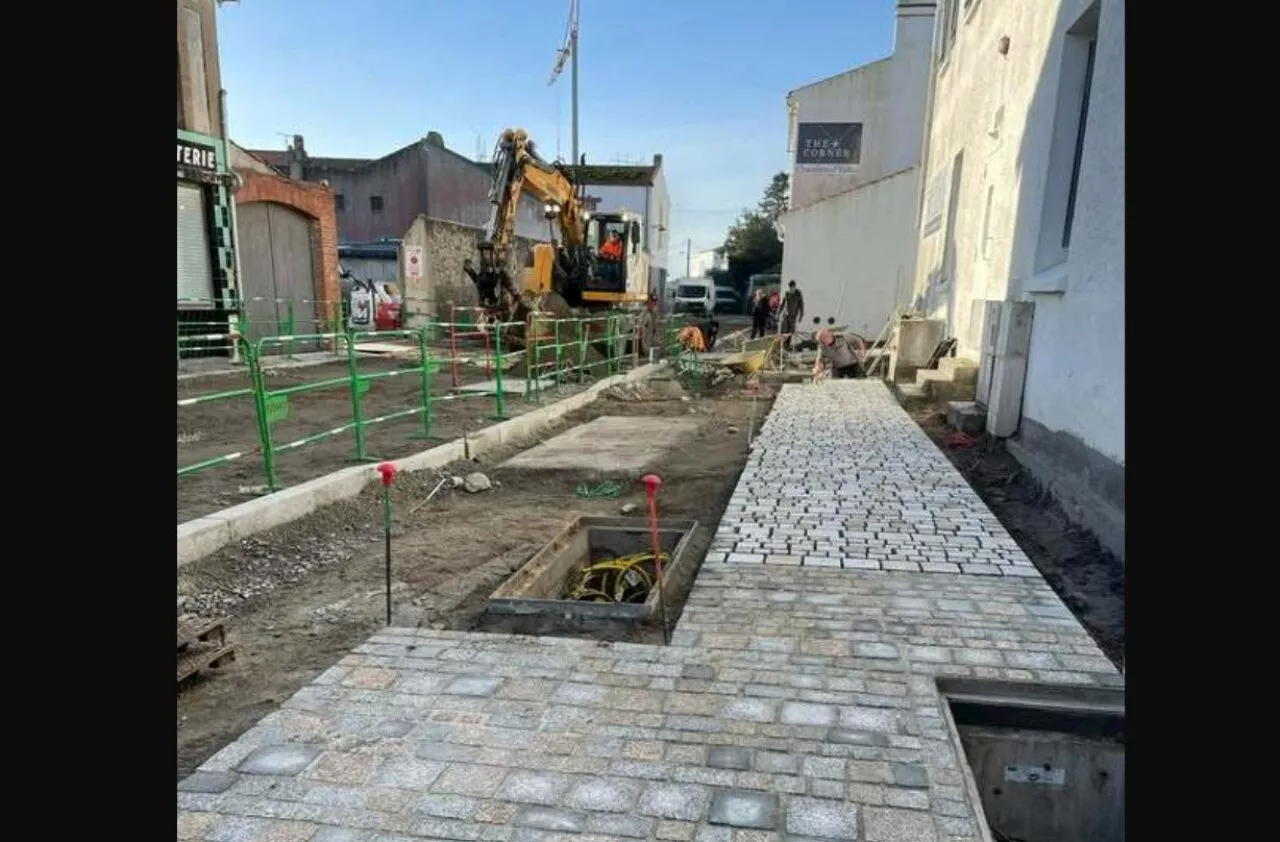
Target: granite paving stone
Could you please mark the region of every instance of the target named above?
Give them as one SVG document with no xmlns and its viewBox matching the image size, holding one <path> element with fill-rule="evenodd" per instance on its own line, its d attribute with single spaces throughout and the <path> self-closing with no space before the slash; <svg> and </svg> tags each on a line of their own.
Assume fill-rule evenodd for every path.
<svg viewBox="0 0 1280 842">
<path fill-rule="evenodd" d="M 816 386 L 784 386 L 761 427 L 693 585 L 669 647 L 396 627 L 380 630 L 178 785 L 178 837 L 205 842 L 302 838 L 308 842 L 397 842 L 417 838 L 521 840 L 669 839 L 734 842 L 854 839 L 860 842 L 946 842 L 977 839 L 977 823 L 964 792 L 963 762 L 948 734 L 935 678 L 946 675 L 1123 687 L 1122 679 L 959 473 L 877 381 L 844 381 Z"/>
</svg>

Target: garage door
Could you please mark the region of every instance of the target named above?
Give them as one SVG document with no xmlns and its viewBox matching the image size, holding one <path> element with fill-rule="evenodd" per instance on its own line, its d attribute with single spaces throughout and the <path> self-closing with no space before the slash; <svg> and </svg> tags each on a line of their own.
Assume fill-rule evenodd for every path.
<svg viewBox="0 0 1280 842">
<path fill-rule="evenodd" d="M 256 202 L 238 206 L 237 213 L 243 296 L 246 300 L 248 324 L 246 329 L 253 340 L 282 333 L 305 334 L 324 332 L 316 323 L 313 262 L 313 225 L 309 218 L 283 205 L 266 202 Z M 295 344 L 293 350 L 302 350 L 303 346 Z M 291 308 L 293 323 L 289 323 Z"/>
<path fill-rule="evenodd" d="M 205 202 L 204 190 L 199 186 L 178 182 L 177 187 L 177 298 L 180 304 L 187 302 L 211 303 L 213 299 L 213 276 L 208 223 Z"/>
</svg>

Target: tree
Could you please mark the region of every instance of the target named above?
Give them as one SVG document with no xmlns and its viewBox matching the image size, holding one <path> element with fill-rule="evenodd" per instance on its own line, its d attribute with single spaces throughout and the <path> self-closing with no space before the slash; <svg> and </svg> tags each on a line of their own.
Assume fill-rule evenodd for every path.
<svg viewBox="0 0 1280 842">
<path fill-rule="evenodd" d="M 783 171 L 773 176 L 756 210 L 744 210 L 728 232 L 723 249 L 728 258 L 727 283 L 737 289 L 744 296 L 750 276 L 781 268 L 782 244 L 778 237 L 775 224 L 788 207 L 789 176 Z"/>
</svg>

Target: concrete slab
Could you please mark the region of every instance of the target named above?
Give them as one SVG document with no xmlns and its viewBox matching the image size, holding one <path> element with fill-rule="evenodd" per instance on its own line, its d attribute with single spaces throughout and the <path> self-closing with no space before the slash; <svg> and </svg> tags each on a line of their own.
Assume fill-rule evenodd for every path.
<svg viewBox="0 0 1280 842">
<path fill-rule="evenodd" d="M 499 387 L 496 378 L 482 382 L 459 387 L 455 390 L 461 393 L 495 395 Z M 524 394 L 526 385 L 524 377 L 503 377 L 501 386 L 504 395 L 513 396 L 520 396 Z M 555 388 L 555 381 L 553 377 L 539 379 L 539 387 L 544 391 Z"/>
<path fill-rule="evenodd" d="M 664 455 L 683 437 L 695 431 L 702 422 L 698 419 L 683 418 L 623 417 L 605 416 L 568 431 L 503 463 L 498 467 L 538 470 L 588 470 L 600 473 L 624 473 L 642 470 Z"/>
</svg>

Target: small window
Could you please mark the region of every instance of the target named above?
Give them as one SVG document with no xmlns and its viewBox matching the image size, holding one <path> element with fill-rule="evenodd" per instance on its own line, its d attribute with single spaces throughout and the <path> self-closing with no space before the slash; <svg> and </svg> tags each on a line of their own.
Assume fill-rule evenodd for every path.
<svg viewBox="0 0 1280 842">
<path fill-rule="evenodd" d="M 341 211 L 345 210 L 345 196 L 342 194 L 335 194 L 334 201 L 336 211 Z"/>
<path fill-rule="evenodd" d="M 956 37 L 960 5 L 960 0 L 945 0 L 941 12 L 942 18 L 941 25 L 938 29 L 938 53 L 937 60 L 938 64 L 945 64 L 953 48 Z"/>
<path fill-rule="evenodd" d="M 1062 240 L 1062 248 L 1068 248 L 1070 244 L 1087 120 L 1090 96 L 1096 53 L 1096 38 L 1089 41 L 1085 73 L 1084 86 L 1079 113 L 1079 123 L 1076 135 L 1067 202 L 1066 216 Z"/>
<path fill-rule="evenodd" d="M 370 196 L 370 210 L 375 213 L 380 213 L 383 211 L 384 205 L 383 197 L 379 196 Z"/>
</svg>

